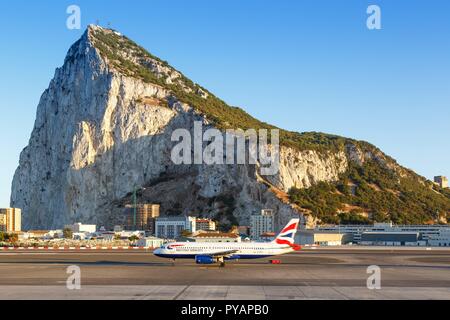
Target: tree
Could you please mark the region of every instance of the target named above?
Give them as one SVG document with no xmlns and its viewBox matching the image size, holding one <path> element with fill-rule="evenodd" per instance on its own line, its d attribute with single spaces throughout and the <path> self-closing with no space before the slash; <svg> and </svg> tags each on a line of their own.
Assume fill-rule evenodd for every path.
<svg viewBox="0 0 450 320">
<path fill-rule="evenodd" d="M 18 234 L 12 233 L 13 234 L 9 234 L 8 237 L 8 241 L 11 243 L 16 243 L 18 240 Z"/>
<path fill-rule="evenodd" d="M 191 232 L 188 230 L 184 230 L 181 232 L 181 236 L 184 237 L 188 237 L 192 236 L 192 232 Z"/>
<path fill-rule="evenodd" d="M 134 242 L 140 239 L 139 238 L 139 237 L 135 235 L 130 236 L 128 239 L 130 242 Z"/>
<path fill-rule="evenodd" d="M 348 179 L 346 178 L 344 178 L 342 182 L 337 185 L 337 189 L 343 194 L 345 195 L 349 195 L 351 194 L 351 190 L 348 184 Z"/>
<path fill-rule="evenodd" d="M 69 228 L 65 228 L 63 231 L 63 237 L 66 239 L 72 239 L 73 237 L 73 231 Z"/>
</svg>

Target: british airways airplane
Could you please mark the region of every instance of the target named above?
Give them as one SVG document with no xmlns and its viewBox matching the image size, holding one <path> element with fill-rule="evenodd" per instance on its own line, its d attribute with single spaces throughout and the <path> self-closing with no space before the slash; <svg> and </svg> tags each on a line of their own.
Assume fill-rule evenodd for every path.
<svg viewBox="0 0 450 320">
<path fill-rule="evenodd" d="M 299 219 L 292 219 L 280 233 L 273 242 L 267 243 L 249 242 L 237 243 L 209 242 L 205 243 L 197 242 L 183 242 L 169 243 L 154 251 L 154 255 L 164 258 L 168 258 L 173 260 L 180 259 L 195 259 L 196 264 L 210 264 L 219 263 L 224 267 L 225 260 L 254 259 L 280 255 L 300 250 L 301 246 L 294 244 L 294 237 L 297 231 Z"/>
</svg>

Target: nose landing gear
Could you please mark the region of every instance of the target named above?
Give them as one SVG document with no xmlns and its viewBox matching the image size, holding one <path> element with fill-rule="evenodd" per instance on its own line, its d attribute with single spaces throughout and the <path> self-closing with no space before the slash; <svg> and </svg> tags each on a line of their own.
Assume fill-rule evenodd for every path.
<svg viewBox="0 0 450 320">
<path fill-rule="evenodd" d="M 220 263 L 220 268 L 224 268 L 225 266 L 225 262 L 223 257 L 219 257 L 221 258 L 218 258 L 218 262 Z"/>
</svg>

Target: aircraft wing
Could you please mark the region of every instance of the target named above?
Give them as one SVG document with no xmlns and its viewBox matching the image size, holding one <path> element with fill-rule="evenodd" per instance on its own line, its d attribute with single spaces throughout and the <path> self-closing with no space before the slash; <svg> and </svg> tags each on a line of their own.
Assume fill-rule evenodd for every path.
<svg viewBox="0 0 450 320">
<path fill-rule="evenodd" d="M 239 252 L 239 250 L 227 250 L 229 251 L 215 252 L 207 255 L 209 255 L 213 257 L 228 257 L 234 254 Z"/>
</svg>

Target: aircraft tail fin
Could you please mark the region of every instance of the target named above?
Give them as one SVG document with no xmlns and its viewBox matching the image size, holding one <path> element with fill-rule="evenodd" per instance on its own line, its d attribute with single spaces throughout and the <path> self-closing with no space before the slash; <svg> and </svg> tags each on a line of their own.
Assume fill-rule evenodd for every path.
<svg viewBox="0 0 450 320">
<path fill-rule="evenodd" d="M 297 231 L 300 220 L 299 218 L 294 218 L 296 219 L 291 219 L 289 222 L 282 230 L 278 235 L 273 242 L 277 244 L 284 245 L 288 245 L 294 248 L 298 248 L 299 250 L 299 246 L 295 244 L 295 235 Z"/>
</svg>

